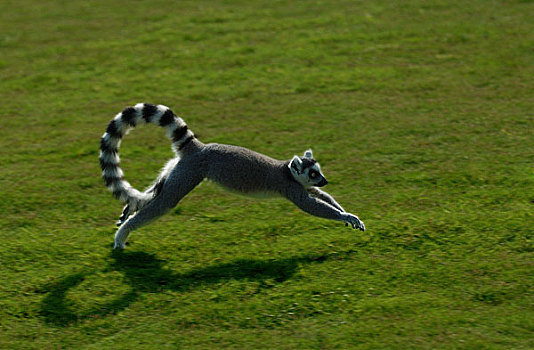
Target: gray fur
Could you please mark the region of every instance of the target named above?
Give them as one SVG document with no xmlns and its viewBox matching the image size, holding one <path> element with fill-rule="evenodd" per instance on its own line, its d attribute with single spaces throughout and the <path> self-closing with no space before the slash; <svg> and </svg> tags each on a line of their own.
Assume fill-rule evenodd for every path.
<svg viewBox="0 0 534 350">
<path fill-rule="evenodd" d="M 348 213 L 327 193 L 317 188 L 326 185 L 327 182 L 310 150 L 306 151 L 302 157 L 294 156 L 291 160 L 281 161 L 242 147 L 212 143 L 204 144 L 194 137 L 179 117 L 173 126 L 166 106 L 145 108 L 144 114 L 140 113 L 147 122 L 164 124 L 173 143 L 173 149 L 177 152 L 177 157 L 169 161 L 152 186 L 142 193 L 132 188 L 126 181 L 119 167 L 118 148 L 122 131 L 129 129 L 124 123 L 130 120 L 136 111 L 127 109 L 123 112 L 126 116 L 119 115 L 111 122 L 115 124 L 107 129 L 101 144 L 101 162 L 106 183 L 118 198 L 127 202 L 119 221 L 119 229 L 115 236 L 115 248 L 124 248 L 130 232 L 144 225 L 162 215 L 178 204 L 180 200 L 203 180 L 208 179 L 232 191 L 244 194 L 257 195 L 267 194 L 285 197 L 307 213 L 323 218 L 341 221 L 363 231 L 366 227 L 355 215 Z M 185 137 L 175 131 L 178 127 L 184 129 Z M 159 121 L 165 111 L 167 116 L 164 122 Z M 155 118 L 149 113 L 155 110 L 159 113 Z M 135 107 L 140 110 L 141 103 Z"/>
</svg>

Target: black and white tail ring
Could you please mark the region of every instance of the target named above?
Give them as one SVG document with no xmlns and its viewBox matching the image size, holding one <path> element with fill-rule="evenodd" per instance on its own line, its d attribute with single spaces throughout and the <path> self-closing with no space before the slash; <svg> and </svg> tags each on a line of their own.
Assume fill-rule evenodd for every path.
<svg viewBox="0 0 534 350">
<path fill-rule="evenodd" d="M 132 107 L 126 108 L 115 117 L 108 125 L 106 131 L 101 138 L 99 159 L 102 171 L 102 175 L 106 185 L 116 198 L 136 208 L 139 202 L 148 200 L 154 196 L 154 191 L 141 192 L 131 186 L 129 182 L 125 180 L 124 174 L 120 166 L 119 149 L 122 137 L 127 134 L 130 129 L 136 127 L 140 122 L 151 123 L 163 127 L 166 131 L 168 137 L 172 142 L 172 147 L 177 156 L 180 156 L 180 152 L 189 142 L 195 138 L 193 132 L 189 130 L 185 122 L 179 117 L 174 114 L 168 107 L 161 105 L 157 105 L 143 103 L 139 103 Z"/>
</svg>

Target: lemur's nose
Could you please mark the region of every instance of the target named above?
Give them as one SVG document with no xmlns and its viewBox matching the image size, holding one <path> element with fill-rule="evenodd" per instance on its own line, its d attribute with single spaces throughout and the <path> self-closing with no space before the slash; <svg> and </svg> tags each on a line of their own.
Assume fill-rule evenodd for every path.
<svg viewBox="0 0 534 350">
<path fill-rule="evenodd" d="M 317 186 L 320 187 L 322 187 L 328 184 L 328 180 L 327 182 L 326 178 L 323 177 L 320 182 L 319 182 Z"/>
</svg>

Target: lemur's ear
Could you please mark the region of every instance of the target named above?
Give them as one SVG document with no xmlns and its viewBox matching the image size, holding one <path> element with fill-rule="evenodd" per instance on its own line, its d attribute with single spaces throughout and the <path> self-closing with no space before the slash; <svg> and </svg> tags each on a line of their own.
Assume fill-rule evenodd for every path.
<svg viewBox="0 0 534 350">
<path fill-rule="evenodd" d="M 299 157 L 295 155 L 290 162 L 289 165 L 290 170 L 297 173 L 298 174 L 300 174 L 302 167 L 302 161 Z"/>
<path fill-rule="evenodd" d="M 309 149 L 305 151 L 304 156 L 306 158 L 313 158 L 312 150 L 310 149 Z"/>
</svg>

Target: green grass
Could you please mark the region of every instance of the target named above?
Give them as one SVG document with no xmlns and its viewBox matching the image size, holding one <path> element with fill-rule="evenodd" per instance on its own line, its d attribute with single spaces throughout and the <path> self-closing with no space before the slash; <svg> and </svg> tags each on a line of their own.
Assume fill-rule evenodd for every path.
<svg viewBox="0 0 534 350">
<path fill-rule="evenodd" d="M 7 0 L 0 2 L 0 183 L 2 198 L 0 202 L 0 349 L 196 349 L 219 348 L 252 349 L 534 349 L 533 255 L 534 209 L 534 26 L 532 1 L 160 1 L 63 1 Z M 103 186 L 98 161 L 99 140 L 108 122 L 120 109 L 138 102 L 164 103 L 180 114 L 203 141 L 239 144 L 283 160 L 312 147 L 330 183 L 326 188 L 348 210 L 359 215 L 369 229 L 364 233 L 302 213 L 288 201 L 241 198 L 206 182 L 186 197 L 175 211 L 132 234 L 130 247 L 121 253 L 112 253 L 113 225 L 122 207 Z M 127 179 L 138 188 L 147 186 L 172 152 L 162 130 L 140 126 L 125 139 L 121 152 Z"/>
</svg>

